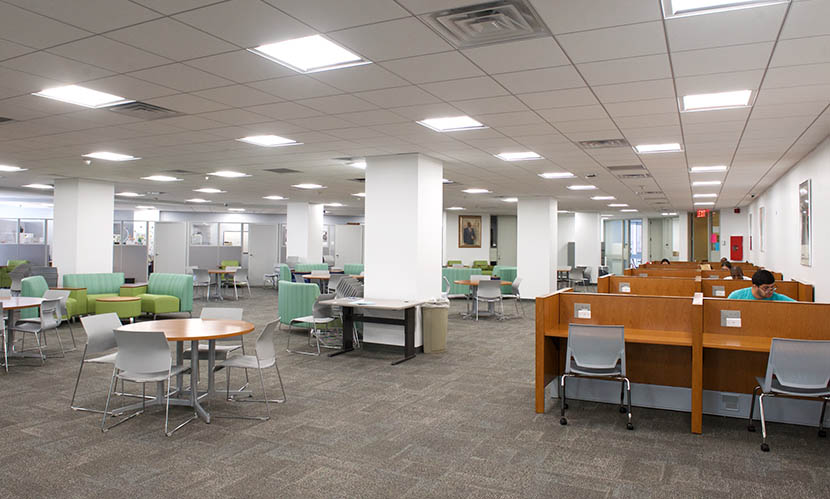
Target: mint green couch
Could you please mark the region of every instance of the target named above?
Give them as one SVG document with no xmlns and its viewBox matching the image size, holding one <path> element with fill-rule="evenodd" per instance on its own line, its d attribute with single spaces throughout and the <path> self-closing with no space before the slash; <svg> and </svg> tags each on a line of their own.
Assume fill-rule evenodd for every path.
<svg viewBox="0 0 830 499">
<path fill-rule="evenodd" d="M 344 264 L 343 268 L 344 274 L 349 275 L 360 275 L 360 273 L 364 271 L 364 264 Z"/>
<path fill-rule="evenodd" d="M 512 282 L 515 281 L 517 274 L 517 267 L 513 266 L 508 266 L 496 265 L 493 269 L 492 276 L 497 276 L 503 281 L 508 281 Z M 508 294 L 512 293 L 512 285 L 502 285 L 501 290 L 502 294 Z"/>
<path fill-rule="evenodd" d="M 295 265 L 294 272 L 308 272 L 316 270 L 322 270 L 326 271 L 330 269 L 327 264 L 323 263 L 299 263 Z"/>
<path fill-rule="evenodd" d="M 62 283 L 64 288 L 84 288 L 72 290 L 70 297 L 76 299 L 78 304 L 77 311 L 79 315 L 94 314 L 96 302 L 99 297 L 120 296 L 120 288 L 125 282 L 124 273 L 94 273 L 92 274 L 64 274 Z"/>
<path fill-rule="evenodd" d="M 474 260 L 471 267 L 481 269 L 483 275 L 492 275 L 493 271 L 493 266 L 490 265 L 488 261 L 484 260 Z"/>
<path fill-rule="evenodd" d="M 136 296 L 140 296 L 142 303 L 141 308 L 142 312 L 154 315 L 181 312 L 192 312 L 193 304 L 193 276 L 188 274 L 152 273 L 150 277 L 144 293 L 139 292 Z M 142 291 L 141 286 L 136 290 Z"/>
<path fill-rule="evenodd" d="M 11 285 L 11 278 L 8 274 L 18 266 L 22 264 L 29 263 L 28 260 L 7 260 L 7 264 L 4 268 L 0 268 L 0 288 L 9 288 Z"/>
<path fill-rule="evenodd" d="M 279 266 L 280 271 L 279 272 L 279 281 L 286 281 L 290 282 L 292 279 L 292 272 L 287 264 L 284 263 Z"/>
<path fill-rule="evenodd" d="M 318 284 L 304 283 L 298 283 L 280 280 L 279 284 L 278 295 L 278 309 L 279 317 L 278 319 L 281 324 L 290 325 L 292 320 L 296 318 L 312 315 L 314 303 L 320 293 Z M 301 327 L 312 327 L 308 324 L 294 324 Z"/>
<path fill-rule="evenodd" d="M 482 274 L 481 270 L 477 268 L 448 268 L 442 268 L 442 275 L 447 278 L 450 283 L 450 288 L 449 295 L 464 295 L 468 294 L 470 290 L 468 285 L 463 285 L 455 284 L 454 281 L 459 280 L 469 280 L 471 275 Z M 442 290 L 444 285 L 442 282 Z"/>
</svg>

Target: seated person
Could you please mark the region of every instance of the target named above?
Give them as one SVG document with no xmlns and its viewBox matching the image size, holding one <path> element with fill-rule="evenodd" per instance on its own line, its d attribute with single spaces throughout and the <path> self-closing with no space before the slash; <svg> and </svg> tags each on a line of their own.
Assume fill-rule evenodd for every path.
<svg viewBox="0 0 830 499">
<path fill-rule="evenodd" d="M 733 266 L 730 270 L 731 275 L 724 278 L 726 280 L 751 280 L 750 278 L 744 275 L 741 267 L 737 266 Z"/>
<path fill-rule="evenodd" d="M 665 258 L 661 260 L 661 264 L 664 265 L 670 265 L 670 261 L 667 259 Z"/>
<path fill-rule="evenodd" d="M 727 260 L 722 260 L 721 263 L 721 270 L 731 270 L 733 267 L 731 263 Z"/>
<path fill-rule="evenodd" d="M 771 272 L 762 269 L 757 271 L 752 278 L 752 286 L 734 291 L 728 296 L 728 299 L 759 300 L 784 301 L 796 301 L 789 297 L 775 292 L 775 278 Z"/>
</svg>

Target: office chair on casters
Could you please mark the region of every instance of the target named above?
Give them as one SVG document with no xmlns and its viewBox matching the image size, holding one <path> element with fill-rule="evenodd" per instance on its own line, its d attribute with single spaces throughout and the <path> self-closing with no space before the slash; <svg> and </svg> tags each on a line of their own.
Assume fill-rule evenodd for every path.
<svg viewBox="0 0 830 499">
<path fill-rule="evenodd" d="M 560 425 L 567 425 L 568 421 L 565 416 L 565 411 L 568 407 L 566 400 L 566 378 L 571 377 L 579 377 L 615 380 L 621 382 L 621 395 L 619 411 L 628 415 L 627 429 L 634 430 L 632 419 L 630 381 L 626 376 L 626 365 L 624 335 L 624 326 L 618 326 L 575 324 L 569 324 L 568 337 L 565 365 L 565 372 L 561 377 L 559 394 L 561 401 L 561 414 Z M 627 409 L 625 403 L 625 395 L 627 391 L 628 397 Z"/>
<path fill-rule="evenodd" d="M 758 398 L 762 435 L 761 450 L 767 453 L 770 449 L 767 440 L 766 424 L 763 398 L 776 396 L 817 398 L 822 400 L 822 407 L 819 423 L 818 437 L 826 437 L 824 422 L 827 403 L 830 399 L 830 340 L 807 340 L 772 338 L 765 378 L 755 377 L 759 384 L 753 391 L 749 415 L 748 431 L 755 432 L 753 416 L 756 394 Z"/>
</svg>

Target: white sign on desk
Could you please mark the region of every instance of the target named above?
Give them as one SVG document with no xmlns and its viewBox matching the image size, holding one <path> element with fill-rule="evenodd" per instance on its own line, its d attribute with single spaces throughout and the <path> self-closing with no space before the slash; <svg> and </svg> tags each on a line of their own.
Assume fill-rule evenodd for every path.
<svg viewBox="0 0 830 499">
<path fill-rule="evenodd" d="M 730 317 L 726 318 L 726 327 L 741 327 L 741 318 L 739 317 Z"/>
</svg>

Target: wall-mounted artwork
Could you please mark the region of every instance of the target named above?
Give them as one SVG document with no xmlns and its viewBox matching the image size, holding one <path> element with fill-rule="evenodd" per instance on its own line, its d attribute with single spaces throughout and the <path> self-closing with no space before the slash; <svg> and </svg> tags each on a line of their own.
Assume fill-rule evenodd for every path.
<svg viewBox="0 0 830 499">
<path fill-rule="evenodd" d="M 459 224 L 458 231 L 458 248 L 481 248 L 481 229 L 482 225 L 481 216 L 462 216 L 464 215 L 458 217 Z"/>
<path fill-rule="evenodd" d="M 811 186 L 811 180 L 807 179 L 799 185 L 799 207 L 800 229 L 801 259 L 801 264 L 807 266 L 811 266 Z"/>
</svg>

